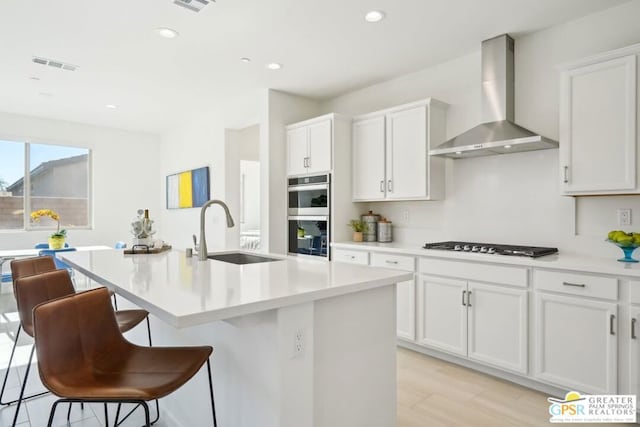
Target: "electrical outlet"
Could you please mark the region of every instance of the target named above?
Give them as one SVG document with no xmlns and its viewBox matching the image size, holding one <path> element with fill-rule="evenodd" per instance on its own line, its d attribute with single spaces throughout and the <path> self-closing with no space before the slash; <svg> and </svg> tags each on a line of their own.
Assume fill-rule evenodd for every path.
<svg viewBox="0 0 640 427">
<path fill-rule="evenodd" d="M 305 348 L 304 329 L 299 329 L 294 332 L 293 353 L 292 357 L 301 357 L 304 353 Z"/>
<path fill-rule="evenodd" d="M 632 220 L 631 215 L 632 210 L 627 208 L 621 208 L 617 210 L 618 224 L 618 225 L 623 226 L 629 226 L 632 224 Z"/>
<path fill-rule="evenodd" d="M 408 222 L 409 220 L 409 211 L 402 211 L 402 217 L 403 221 Z"/>
</svg>

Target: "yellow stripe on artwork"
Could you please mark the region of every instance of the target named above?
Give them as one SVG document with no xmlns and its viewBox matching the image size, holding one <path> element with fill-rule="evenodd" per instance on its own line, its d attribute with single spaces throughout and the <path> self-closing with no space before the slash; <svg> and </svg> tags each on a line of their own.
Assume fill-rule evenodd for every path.
<svg viewBox="0 0 640 427">
<path fill-rule="evenodd" d="M 179 208 L 187 208 L 193 206 L 192 197 L 192 176 L 191 171 L 179 173 Z"/>
</svg>

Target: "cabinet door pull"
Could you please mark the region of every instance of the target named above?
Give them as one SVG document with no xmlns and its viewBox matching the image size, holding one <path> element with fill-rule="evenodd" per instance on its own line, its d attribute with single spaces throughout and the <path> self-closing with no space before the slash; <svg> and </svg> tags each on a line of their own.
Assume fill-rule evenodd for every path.
<svg viewBox="0 0 640 427">
<path fill-rule="evenodd" d="M 311 167 L 311 158 L 309 157 L 307 157 L 307 167 Z"/>
<path fill-rule="evenodd" d="M 565 286 L 579 287 L 584 288 L 586 287 L 586 284 L 582 284 L 567 282 L 565 282 L 561 283 Z"/>
<path fill-rule="evenodd" d="M 570 182 L 569 181 L 568 174 L 568 168 L 569 168 L 566 164 L 564 167 L 564 178 L 563 182 L 566 183 Z"/>
<path fill-rule="evenodd" d="M 637 339 L 636 330 L 636 326 L 637 320 L 636 318 L 632 318 L 631 321 L 631 339 Z"/>
<path fill-rule="evenodd" d="M 468 291 L 467 296 L 467 305 L 468 307 L 472 307 L 470 300 L 472 293 L 472 291 Z"/>
<path fill-rule="evenodd" d="M 381 180 L 380 183 L 380 192 L 384 193 L 384 180 Z"/>
<path fill-rule="evenodd" d="M 614 324 L 616 316 L 613 314 L 611 314 L 610 317 L 610 335 L 615 335 Z"/>
<path fill-rule="evenodd" d="M 462 293 L 462 306 L 466 306 L 465 298 L 466 296 L 466 290 L 463 290 Z"/>
<path fill-rule="evenodd" d="M 307 157 L 304 157 L 303 160 L 303 167 L 305 167 L 306 169 L 307 165 Z"/>
<path fill-rule="evenodd" d="M 393 192 L 392 187 L 392 180 L 388 180 L 388 182 L 387 186 L 388 192 Z"/>
<path fill-rule="evenodd" d="M 385 259 L 385 263 L 390 264 L 392 264 L 397 265 L 398 263 L 398 261 L 386 260 Z"/>
</svg>

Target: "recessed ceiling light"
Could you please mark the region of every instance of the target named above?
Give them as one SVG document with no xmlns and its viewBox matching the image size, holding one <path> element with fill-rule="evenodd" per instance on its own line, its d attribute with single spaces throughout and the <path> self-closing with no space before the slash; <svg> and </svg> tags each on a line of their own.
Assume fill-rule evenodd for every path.
<svg viewBox="0 0 640 427">
<path fill-rule="evenodd" d="M 509 145 L 505 145 L 504 147 L 505 149 L 509 149 L 513 146 Z"/>
<path fill-rule="evenodd" d="M 377 10 L 373 10 L 368 12 L 367 12 L 365 16 L 365 20 L 370 23 L 375 23 L 379 22 L 385 18 L 385 13 L 382 11 Z"/>
<path fill-rule="evenodd" d="M 111 109 L 115 109 L 118 107 L 115 105 L 111 104 L 107 104 L 106 103 L 105 108 Z"/>
<path fill-rule="evenodd" d="M 53 94 L 52 93 L 44 92 L 40 92 L 39 94 L 40 96 L 45 98 L 49 98 L 53 97 Z"/>
<path fill-rule="evenodd" d="M 175 38 L 179 36 L 178 32 L 172 29 L 168 28 L 158 28 L 154 30 L 156 31 L 156 33 L 165 38 Z"/>
<path fill-rule="evenodd" d="M 266 69 L 267 68 L 271 70 L 279 70 L 283 67 L 282 64 L 278 63 L 270 63 L 266 65 Z"/>
<path fill-rule="evenodd" d="M 456 151 L 455 154 L 458 155 L 462 155 L 462 152 L 460 151 Z"/>
<path fill-rule="evenodd" d="M 244 57 L 240 58 L 241 61 L 245 63 L 250 63 L 251 61 L 251 59 L 247 57 Z"/>
<path fill-rule="evenodd" d="M 31 80 L 38 81 L 40 80 L 40 78 L 35 76 L 32 76 L 28 78 Z"/>
</svg>

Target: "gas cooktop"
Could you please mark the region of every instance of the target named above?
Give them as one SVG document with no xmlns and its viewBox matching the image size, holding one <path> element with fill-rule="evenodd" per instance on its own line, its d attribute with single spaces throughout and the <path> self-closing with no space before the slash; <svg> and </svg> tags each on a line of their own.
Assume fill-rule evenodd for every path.
<svg viewBox="0 0 640 427">
<path fill-rule="evenodd" d="M 559 252 L 557 248 L 526 246 L 519 246 L 499 244 L 480 243 L 453 241 L 446 241 L 444 242 L 427 243 L 422 247 L 425 249 L 432 249 L 465 252 L 470 252 L 488 254 L 495 254 L 513 256 L 523 256 L 535 258 Z"/>
</svg>

